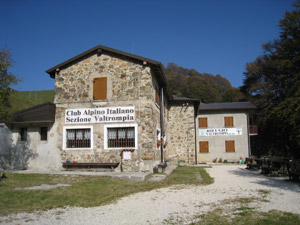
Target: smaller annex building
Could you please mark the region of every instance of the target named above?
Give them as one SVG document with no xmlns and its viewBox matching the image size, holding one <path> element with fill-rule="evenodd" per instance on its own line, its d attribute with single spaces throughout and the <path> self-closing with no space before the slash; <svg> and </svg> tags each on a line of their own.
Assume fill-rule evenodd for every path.
<svg viewBox="0 0 300 225">
<path fill-rule="evenodd" d="M 184 160 L 191 165 L 200 162 L 209 162 L 221 157 L 228 160 L 237 160 L 241 157 L 249 157 L 249 129 L 248 110 L 255 108 L 251 103 L 207 104 L 199 104 L 201 100 L 174 96 L 169 91 L 163 65 L 159 62 L 118 50 L 99 45 L 47 70 L 47 74 L 55 81 L 55 94 L 53 103 L 46 103 L 15 113 L 11 122 L 5 132 L 0 133 L 0 138 L 7 147 L 5 151 L 5 157 L 0 155 L 0 160 L 12 168 L 46 170 L 51 169 L 60 170 L 66 162 L 77 163 L 110 164 L 120 171 L 152 171 L 155 166 L 164 162 L 175 163 L 179 160 Z"/>
<path fill-rule="evenodd" d="M 250 141 L 250 135 L 256 134 L 250 131 L 249 114 L 249 110 L 257 108 L 254 105 L 248 102 L 236 102 L 233 103 L 200 104 L 197 117 L 197 142 L 198 162 L 220 162 L 225 160 L 230 161 L 236 161 L 244 158 L 250 155 L 251 150 Z"/>
</svg>

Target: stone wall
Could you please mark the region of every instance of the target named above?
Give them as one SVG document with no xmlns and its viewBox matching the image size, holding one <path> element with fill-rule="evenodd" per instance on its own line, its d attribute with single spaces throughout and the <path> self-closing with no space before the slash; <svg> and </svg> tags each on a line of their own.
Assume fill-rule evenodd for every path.
<svg viewBox="0 0 300 225">
<path fill-rule="evenodd" d="M 62 70 L 56 74 L 55 85 L 55 103 L 69 103 L 93 101 L 92 90 L 93 89 L 92 82 L 95 77 L 101 77 L 106 76 L 108 79 L 108 102 L 119 101 L 135 101 L 139 99 L 143 99 L 154 100 L 153 89 L 153 84 L 150 69 L 149 67 L 130 62 L 124 59 L 102 54 L 101 56 L 94 55 L 67 68 Z M 140 90 L 136 87 L 140 86 Z"/>
<path fill-rule="evenodd" d="M 191 164 L 195 163 L 195 138 L 194 115 L 194 106 L 192 105 L 187 106 L 179 105 L 171 105 L 169 109 L 168 116 L 167 120 L 168 120 L 169 137 L 168 150 L 168 155 L 171 161 L 184 160 Z"/>
<path fill-rule="evenodd" d="M 127 60 L 126 58 L 117 58 L 113 56 L 102 54 L 101 56 L 93 55 L 83 60 L 60 71 L 56 74 L 55 87 L 56 119 L 55 125 L 57 133 L 57 147 L 61 152 L 61 162 L 65 162 L 66 160 L 82 162 L 120 162 L 121 158 L 121 150 L 104 150 L 104 124 L 85 124 L 93 127 L 93 136 L 94 142 L 91 150 L 62 150 L 63 134 L 63 128 L 65 125 L 65 109 L 106 107 L 119 106 L 134 106 L 136 114 L 134 124 L 138 124 L 138 148 L 134 150 L 131 162 L 126 162 L 126 168 L 131 167 L 131 171 L 146 170 L 151 170 L 154 165 L 158 163 L 159 156 L 156 145 L 157 145 L 156 130 L 160 123 L 159 108 L 155 103 L 155 86 L 157 82 L 152 72 L 150 67 L 141 65 Z M 107 99 L 94 101 L 93 98 L 93 79 L 99 77 L 107 77 Z M 117 122 L 112 124 L 118 125 Z"/>
</svg>

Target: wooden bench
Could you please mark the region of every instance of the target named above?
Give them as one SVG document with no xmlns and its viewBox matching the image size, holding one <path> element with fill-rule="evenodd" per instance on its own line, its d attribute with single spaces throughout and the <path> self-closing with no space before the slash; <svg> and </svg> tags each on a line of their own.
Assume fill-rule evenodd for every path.
<svg viewBox="0 0 300 225">
<path fill-rule="evenodd" d="M 86 169 L 91 170 L 89 169 L 106 168 L 110 168 L 112 172 L 119 164 L 119 162 L 105 163 L 74 163 L 68 162 L 64 163 L 63 162 L 63 166 L 66 170 L 73 169 Z"/>
</svg>

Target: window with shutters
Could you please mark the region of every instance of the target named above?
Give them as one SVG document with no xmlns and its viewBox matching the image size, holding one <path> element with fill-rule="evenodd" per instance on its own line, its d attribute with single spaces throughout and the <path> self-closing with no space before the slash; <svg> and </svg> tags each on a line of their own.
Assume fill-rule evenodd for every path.
<svg viewBox="0 0 300 225">
<path fill-rule="evenodd" d="M 200 141 L 199 146 L 200 144 L 199 148 L 200 146 L 200 153 L 208 153 L 209 151 L 209 142 L 207 141 Z"/>
<path fill-rule="evenodd" d="M 235 152 L 235 141 L 231 140 L 227 140 L 226 142 L 225 140 L 225 144 L 226 152 Z"/>
<path fill-rule="evenodd" d="M 207 128 L 208 127 L 207 118 L 199 118 L 199 128 Z"/>
<path fill-rule="evenodd" d="M 85 127 L 80 126 L 76 127 L 70 127 L 72 126 L 68 127 L 64 127 L 63 136 L 63 149 L 68 150 L 82 149 L 83 150 L 92 148 L 93 138 L 93 130 L 91 126 Z"/>
<path fill-rule="evenodd" d="M 225 127 L 233 127 L 234 125 L 233 117 L 225 117 L 224 120 Z"/>
<path fill-rule="evenodd" d="M 98 78 L 95 78 L 93 82 L 93 99 L 96 100 L 106 100 L 107 98 L 107 77 L 102 77 Z"/>
<path fill-rule="evenodd" d="M 160 106 L 160 99 L 159 90 L 156 86 L 155 91 L 155 101 L 158 106 Z"/>
</svg>

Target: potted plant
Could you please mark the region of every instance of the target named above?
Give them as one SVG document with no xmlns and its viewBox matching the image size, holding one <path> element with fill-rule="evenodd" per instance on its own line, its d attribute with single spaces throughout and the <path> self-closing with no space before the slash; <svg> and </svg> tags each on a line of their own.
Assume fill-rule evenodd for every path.
<svg viewBox="0 0 300 225">
<path fill-rule="evenodd" d="M 184 166 L 185 164 L 185 160 L 184 159 L 179 157 L 178 162 L 178 166 Z"/>
</svg>

